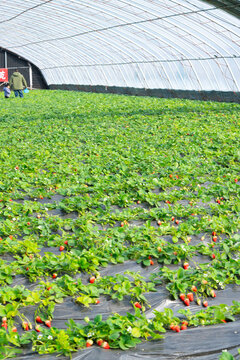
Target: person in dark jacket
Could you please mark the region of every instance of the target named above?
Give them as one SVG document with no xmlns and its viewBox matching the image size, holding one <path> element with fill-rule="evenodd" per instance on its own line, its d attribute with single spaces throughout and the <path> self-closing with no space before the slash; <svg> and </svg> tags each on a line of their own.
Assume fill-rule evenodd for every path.
<svg viewBox="0 0 240 360">
<path fill-rule="evenodd" d="M 9 81 L 10 87 L 14 92 L 16 98 L 19 94 L 20 98 L 23 98 L 23 89 L 27 88 L 27 83 L 24 77 L 19 71 L 17 68 L 10 78 L 10 83 Z"/>
</svg>

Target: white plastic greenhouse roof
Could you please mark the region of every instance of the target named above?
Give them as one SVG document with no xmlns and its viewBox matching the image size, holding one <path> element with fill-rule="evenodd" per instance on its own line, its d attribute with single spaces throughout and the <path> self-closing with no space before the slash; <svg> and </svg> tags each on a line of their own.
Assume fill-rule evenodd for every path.
<svg viewBox="0 0 240 360">
<path fill-rule="evenodd" d="M 117 86 L 127 87 L 202 90 L 240 91 L 240 23 L 237 14 L 240 9 L 240 1 L 163 0 L 22 0 L 0 0 L 0 46 L 25 58 L 40 68 L 48 84 L 71 84 Z"/>
</svg>

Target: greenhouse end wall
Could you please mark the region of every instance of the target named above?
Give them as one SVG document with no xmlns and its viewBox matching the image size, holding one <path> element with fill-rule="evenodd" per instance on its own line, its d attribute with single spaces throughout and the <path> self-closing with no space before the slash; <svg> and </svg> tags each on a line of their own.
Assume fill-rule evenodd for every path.
<svg viewBox="0 0 240 360">
<path fill-rule="evenodd" d="M 74 85 L 68 84 L 56 85 L 52 84 L 48 87 L 53 90 L 61 90 L 78 91 L 87 92 L 106 93 L 121 94 L 139 96 L 146 96 L 164 98 L 180 98 L 185 99 L 206 101 L 229 102 L 240 103 L 240 92 L 234 92 L 212 91 L 203 91 L 183 90 L 161 89 L 149 89 L 129 87 L 101 86 Z"/>
</svg>

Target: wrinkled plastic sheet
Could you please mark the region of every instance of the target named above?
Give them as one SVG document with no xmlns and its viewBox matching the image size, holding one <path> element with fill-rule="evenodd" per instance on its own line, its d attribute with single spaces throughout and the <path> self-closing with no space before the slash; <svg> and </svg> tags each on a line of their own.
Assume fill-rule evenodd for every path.
<svg viewBox="0 0 240 360">
<path fill-rule="evenodd" d="M 73 354 L 73 360 L 136 360 L 141 359 L 145 360 L 156 359 L 164 360 L 181 359 L 218 360 L 223 350 L 228 350 L 239 360 L 238 349 L 240 346 L 240 318 L 236 321 L 211 326 L 190 328 L 179 333 L 168 331 L 165 334 L 165 338 L 157 341 L 144 341 L 135 348 L 126 351 L 118 350 L 105 350 L 95 345 Z M 120 302 L 117 300 L 108 299 L 104 296 L 101 296 L 99 305 L 94 305 L 89 308 L 74 303 L 70 297 L 65 299 L 62 304 L 56 304 L 54 314 L 52 325 L 59 328 L 66 328 L 68 319 L 83 323 L 85 315 L 92 319 L 98 314 L 102 314 L 103 319 L 107 319 L 111 314 L 116 312 L 123 315 L 127 312 L 133 312 L 132 306 L 127 298 Z M 145 313 L 148 318 L 152 318 L 154 309 L 162 311 L 166 308 L 171 308 L 176 316 L 179 310 L 183 308 L 183 303 L 179 300 L 171 300 L 165 286 L 161 285 L 157 287 L 157 292 L 152 292 L 145 295 L 151 306 Z M 136 271 L 147 278 L 152 273 L 158 271 L 159 266 L 155 265 L 151 267 L 144 268 L 132 261 L 128 261 L 123 264 L 111 265 L 101 271 L 101 276 L 123 273 L 127 270 Z M 235 285 L 229 285 L 223 290 L 217 291 L 217 297 L 213 299 L 208 299 L 209 306 L 221 304 L 231 305 L 233 300 L 240 301 L 240 288 Z M 31 348 L 25 348 L 24 353 L 17 357 L 18 360 L 51 360 L 56 359 L 56 355 L 42 355 L 32 352 Z M 35 307 L 29 307 L 24 312 L 29 318 L 33 320 Z M 199 306 L 193 304 L 190 311 L 195 312 L 200 310 Z M 87 282 L 87 275 L 82 275 L 82 280 Z M 26 286 L 26 279 L 22 278 L 22 282 Z M 66 359 L 66 357 L 61 356 L 57 359 Z"/>
<path fill-rule="evenodd" d="M 190 360 L 194 359 L 205 360 L 218 360 L 223 350 L 228 350 L 238 360 L 240 360 L 240 356 L 237 349 L 240 348 L 240 317 L 237 321 L 220 324 L 212 326 L 189 328 L 179 333 L 167 331 L 163 339 L 155 341 L 144 341 L 136 346 L 136 348 L 125 351 L 112 349 L 108 350 L 103 349 L 95 345 L 72 354 L 73 360 L 148 360 L 153 359 L 168 360 L 179 359 Z M 129 298 L 125 297 L 123 301 L 109 299 L 104 296 L 100 296 L 100 304 L 91 306 L 90 308 L 74 303 L 71 297 L 65 298 L 63 304 L 56 304 L 52 322 L 52 326 L 63 329 L 67 328 L 67 323 L 69 319 L 73 319 L 74 321 L 84 323 L 84 317 L 88 316 L 91 319 L 101 313 L 103 320 L 107 319 L 111 314 L 116 312 L 122 315 L 134 311 Z M 186 308 L 180 300 L 171 300 L 169 294 L 164 285 L 159 285 L 156 292 L 147 293 L 145 296 L 152 307 L 144 311 L 148 319 L 154 317 L 153 310 L 162 311 L 166 308 L 171 308 L 175 315 L 179 316 L 178 310 Z M 153 272 L 158 272 L 161 266 L 157 264 L 148 267 L 144 267 L 134 261 L 126 261 L 124 264 L 109 265 L 105 268 L 100 269 L 101 276 L 105 276 L 118 274 L 122 274 L 126 271 L 138 272 L 147 279 Z M 240 287 L 235 285 L 228 285 L 224 290 L 216 291 L 217 297 L 208 299 L 209 306 L 214 305 L 225 304 L 228 306 L 232 305 L 232 300 L 240 301 Z M 51 360 L 58 359 L 62 360 L 67 358 L 62 356 L 56 357 L 58 354 L 46 355 L 40 355 L 32 351 L 31 347 L 26 346 L 22 354 L 15 358 L 18 360 Z M 32 290 L 38 285 L 35 283 L 31 283 L 23 276 L 16 276 L 12 285 L 23 285 Z M 211 242 L 211 235 L 204 233 L 191 236 L 191 244 L 195 245 L 200 242 L 200 238 L 204 235 L 207 242 Z M 43 204 L 57 202 L 63 198 L 61 195 L 56 195 L 50 199 L 37 199 L 37 201 Z M 201 255 L 196 255 L 189 263 L 194 266 L 194 262 L 199 263 L 209 262 L 209 258 Z M 23 313 L 26 314 L 30 321 L 34 322 L 34 312 L 36 308 L 34 306 L 23 309 Z M 41 250 L 41 256 L 47 251 L 58 255 L 58 250 L 54 247 L 43 247 Z M 80 273 L 75 277 L 81 277 L 82 282 L 87 284 L 89 279 L 89 274 Z M 49 210 L 51 215 L 63 217 L 62 211 L 59 209 Z M 130 226 L 139 226 L 143 225 L 144 221 L 138 220 L 134 220 L 129 223 Z M 67 218 L 77 219 L 78 214 L 75 212 L 63 215 Z M 199 306 L 192 304 L 190 308 L 193 313 L 200 310 Z M 180 265 L 167 265 L 172 269 L 177 269 Z M 171 236 L 165 235 L 164 239 L 171 242 Z M 13 260 L 12 256 L 6 254 L 6 260 Z M 157 227 L 156 222 L 151 222 L 151 225 Z M 136 206 L 146 207 L 147 205 L 141 204 Z M 207 182 L 205 186 L 210 186 Z M 184 200 L 180 202 L 184 205 Z M 116 226 L 120 226 L 117 222 Z M 120 211 L 120 208 L 115 208 Z"/>
</svg>

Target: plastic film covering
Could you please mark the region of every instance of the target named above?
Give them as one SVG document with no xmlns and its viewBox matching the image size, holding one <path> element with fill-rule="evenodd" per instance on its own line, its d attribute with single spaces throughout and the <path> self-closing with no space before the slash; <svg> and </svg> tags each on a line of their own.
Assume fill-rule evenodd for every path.
<svg viewBox="0 0 240 360">
<path fill-rule="evenodd" d="M 240 41 L 239 18 L 233 15 L 239 7 L 236 1 L 210 2 L 195 0 L 120 0 L 33 0 L 25 1 L 19 0 L 7 1 L 3 0 L 0 5 L 1 21 L 0 19 L 1 46 L 26 58 L 40 68 L 48 84 L 67 84 L 117 86 L 144 88 L 164 88 L 168 89 L 233 91 L 238 92 L 240 88 L 239 72 L 240 68 Z"/>
</svg>

